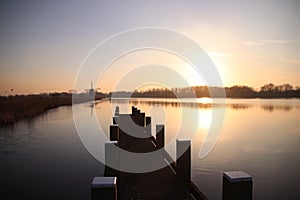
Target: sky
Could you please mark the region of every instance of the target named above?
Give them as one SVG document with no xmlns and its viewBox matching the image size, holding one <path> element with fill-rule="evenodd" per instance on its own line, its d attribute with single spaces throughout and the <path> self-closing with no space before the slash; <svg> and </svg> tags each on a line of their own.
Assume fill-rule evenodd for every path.
<svg viewBox="0 0 300 200">
<path fill-rule="evenodd" d="M 94 47 L 111 36 L 127 30 L 146 27 L 156 27 L 175 31 L 186 36 L 201 46 L 215 65 L 225 86 L 240 85 L 246 85 L 257 88 L 267 83 L 281 84 L 289 83 L 295 86 L 300 85 L 300 1 L 280 0 L 229 1 L 173 0 L 168 1 L 160 0 L 145 1 L 137 0 L 117 1 L 113 0 L 103 1 L 88 0 L 90 1 L 64 0 L 59 1 L 21 0 L 2 0 L 0 4 L 0 95 L 11 94 L 21 94 L 64 91 L 74 88 L 77 74 L 83 62 Z M 153 63 L 167 66 L 189 80 L 193 73 L 187 63 L 165 52 L 145 51 L 125 56 L 114 63 L 119 63 L 117 80 L 124 76 L 120 72 L 128 73 L 129 66 L 133 69 Z M 112 83 L 110 78 L 93 79 L 95 85 L 105 92 L 113 90 L 117 87 L 118 81 Z M 86 88 L 90 87 L 90 81 L 87 77 Z M 135 85 L 136 89 L 143 85 Z M 111 77 L 112 73 L 106 76 Z M 199 80 L 199 84 L 204 82 Z"/>
</svg>

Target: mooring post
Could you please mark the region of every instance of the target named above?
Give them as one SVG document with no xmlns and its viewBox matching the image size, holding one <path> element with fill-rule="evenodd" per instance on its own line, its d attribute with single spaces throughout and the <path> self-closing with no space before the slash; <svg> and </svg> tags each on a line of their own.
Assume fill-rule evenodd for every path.
<svg viewBox="0 0 300 200">
<path fill-rule="evenodd" d="M 118 124 L 119 117 L 118 116 L 114 116 L 113 119 L 113 124 Z"/>
<path fill-rule="evenodd" d="M 177 147 L 176 154 L 176 159 L 177 171 L 177 175 L 179 179 L 183 184 L 183 186 L 187 191 L 188 189 L 190 184 L 191 178 L 191 141 L 189 140 L 177 140 L 176 143 L 176 149 Z"/>
<path fill-rule="evenodd" d="M 98 200 L 102 199 L 109 200 L 117 200 L 117 177 L 94 177 L 91 184 L 91 199 L 94 200 Z"/>
<path fill-rule="evenodd" d="M 146 115 L 145 122 L 145 129 L 146 133 L 150 138 L 152 136 L 151 129 L 152 129 L 151 126 L 151 117 L 147 116 Z"/>
<path fill-rule="evenodd" d="M 135 115 L 137 110 L 138 109 L 134 106 L 132 106 L 132 115 Z"/>
<path fill-rule="evenodd" d="M 142 127 L 146 126 L 145 125 L 145 113 L 140 113 L 139 118 L 139 125 Z"/>
<path fill-rule="evenodd" d="M 117 116 L 115 117 L 119 116 L 119 106 L 116 106 L 114 116 Z"/>
<path fill-rule="evenodd" d="M 157 149 L 159 149 L 164 148 L 165 142 L 165 135 L 164 124 L 157 124 L 156 127 L 156 137 Z"/>
<path fill-rule="evenodd" d="M 105 143 L 105 175 L 108 176 L 117 176 L 119 172 L 118 170 L 119 166 L 119 160 L 118 143 L 117 141 L 109 141 Z"/>
<path fill-rule="evenodd" d="M 253 182 L 252 177 L 248 174 L 242 171 L 231 171 L 229 172 L 224 172 L 223 175 L 223 188 L 222 199 L 225 200 L 236 200 L 240 199 L 247 200 L 252 200 L 252 194 Z"/>
<path fill-rule="evenodd" d="M 140 125 L 139 122 L 139 113 L 137 108 L 133 106 L 132 107 L 132 112 L 131 117 L 135 124 Z"/>
<path fill-rule="evenodd" d="M 149 125 L 151 125 L 151 117 L 150 116 L 146 116 L 146 126 Z"/>
<path fill-rule="evenodd" d="M 141 112 L 138 108 L 135 113 L 136 124 L 140 126 L 140 123 L 141 119 L 140 121 L 141 113 Z"/>
<path fill-rule="evenodd" d="M 114 125 L 110 125 L 110 131 L 109 129 L 110 135 L 110 141 L 118 141 L 119 130 L 119 126 L 115 124 Z"/>
</svg>

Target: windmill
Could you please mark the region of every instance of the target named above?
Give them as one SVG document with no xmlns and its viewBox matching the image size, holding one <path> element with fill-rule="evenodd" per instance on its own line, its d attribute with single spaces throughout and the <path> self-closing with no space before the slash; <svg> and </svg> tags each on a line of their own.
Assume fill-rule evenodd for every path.
<svg viewBox="0 0 300 200">
<path fill-rule="evenodd" d="M 85 90 L 88 95 L 89 101 L 94 101 L 98 91 L 96 91 L 101 89 L 99 88 L 93 88 L 93 83 L 91 80 L 91 85 L 90 89 L 85 89 Z"/>
<path fill-rule="evenodd" d="M 86 92 L 90 94 L 93 94 L 98 93 L 96 92 L 102 88 L 95 88 L 94 90 L 93 86 L 93 82 L 91 80 L 91 88 L 89 89 L 85 89 Z"/>
</svg>

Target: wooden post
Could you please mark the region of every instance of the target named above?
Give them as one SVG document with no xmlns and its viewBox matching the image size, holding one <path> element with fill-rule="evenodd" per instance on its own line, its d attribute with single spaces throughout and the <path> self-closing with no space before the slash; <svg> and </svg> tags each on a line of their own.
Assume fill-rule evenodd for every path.
<svg viewBox="0 0 300 200">
<path fill-rule="evenodd" d="M 143 127 L 145 126 L 145 113 L 140 113 L 139 120 L 139 125 Z"/>
<path fill-rule="evenodd" d="M 119 172 L 118 170 L 119 166 L 119 154 L 117 145 L 118 145 L 117 141 L 109 141 L 105 143 L 105 175 L 108 176 L 117 176 Z"/>
<path fill-rule="evenodd" d="M 139 125 L 139 111 L 136 107 L 132 106 L 132 112 L 131 117 L 134 123 L 138 125 Z"/>
<path fill-rule="evenodd" d="M 110 125 L 110 141 L 118 141 L 119 129 L 118 125 L 114 124 L 115 125 Z"/>
<path fill-rule="evenodd" d="M 242 171 L 231 171 L 229 172 L 224 172 L 223 175 L 223 188 L 222 199 L 225 200 L 236 200 L 240 199 L 247 200 L 252 200 L 252 194 L 253 182 L 252 177 L 248 174 Z"/>
<path fill-rule="evenodd" d="M 184 189 L 188 190 L 190 184 L 191 178 L 191 141 L 189 140 L 177 140 L 176 147 L 177 148 L 176 153 L 176 159 L 177 171 L 177 175 L 180 181 L 182 182 Z"/>
<path fill-rule="evenodd" d="M 149 125 L 151 125 L 151 117 L 150 116 L 146 116 L 146 126 Z"/>
<path fill-rule="evenodd" d="M 119 148 L 124 149 L 124 146 L 125 148 L 127 141 L 128 143 L 128 137 L 127 133 L 126 133 L 120 128 L 119 127 L 119 131 L 118 144 Z"/>
<path fill-rule="evenodd" d="M 152 128 L 151 123 L 151 117 L 147 116 L 145 119 L 145 129 L 147 136 L 148 134 L 150 138 L 152 136 L 151 129 L 152 129 L 151 126 Z"/>
<path fill-rule="evenodd" d="M 116 116 L 116 118 L 119 114 L 119 106 L 116 106 L 114 116 Z"/>
<path fill-rule="evenodd" d="M 119 117 L 118 116 L 114 116 L 116 117 L 113 117 L 113 124 L 118 124 Z"/>
<path fill-rule="evenodd" d="M 140 125 L 140 123 L 141 119 L 140 121 L 141 113 L 139 109 L 137 109 L 134 115 L 134 119 L 136 120 L 135 122 L 139 127 Z"/>
<path fill-rule="evenodd" d="M 137 110 L 138 109 L 134 106 L 132 106 L 132 115 L 135 115 Z"/>
<path fill-rule="evenodd" d="M 102 199 L 109 200 L 117 200 L 117 178 L 115 177 L 94 177 L 92 182 L 91 185 L 91 199 L 94 200 L 98 200 Z"/>
<path fill-rule="evenodd" d="M 130 136 L 129 134 L 133 134 L 129 132 L 130 126 L 132 122 L 131 120 L 133 116 L 134 115 L 126 114 L 120 114 L 119 117 L 119 129 L 118 144 L 120 148 L 124 149 L 126 145 L 127 144 L 128 144 Z"/>
<path fill-rule="evenodd" d="M 157 124 L 156 127 L 156 137 L 157 149 L 164 148 L 165 138 L 164 133 L 165 135 L 164 125 L 162 124 Z"/>
</svg>

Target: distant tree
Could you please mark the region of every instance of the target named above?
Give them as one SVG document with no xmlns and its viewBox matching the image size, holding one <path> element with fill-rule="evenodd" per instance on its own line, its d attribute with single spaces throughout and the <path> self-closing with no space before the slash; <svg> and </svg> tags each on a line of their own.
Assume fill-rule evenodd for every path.
<svg viewBox="0 0 300 200">
<path fill-rule="evenodd" d="M 256 93 L 253 88 L 246 86 L 241 86 L 235 85 L 237 86 L 228 87 L 230 88 L 226 87 L 225 89 L 227 97 L 237 97 L 252 98 L 256 96 Z"/>
<path fill-rule="evenodd" d="M 280 85 L 282 93 L 283 92 L 289 91 L 293 90 L 293 86 L 289 84 L 282 84 L 284 85 Z"/>
<path fill-rule="evenodd" d="M 268 83 L 270 84 L 266 84 L 261 87 L 261 91 L 266 92 L 274 91 L 276 87 L 275 86 L 273 83 Z"/>
<path fill-rule="evenodd" d="M 274 84 L 270 83 L 271 84 L 267 84 L 263 86 L 262 87 L 262 91 L 269 91 L 284 92 L 289 91 L 293 89 L 293 86 L 289 84 L 285 83 L 287 84 L 284 84 L 276 86 Z"/>
</svg>

